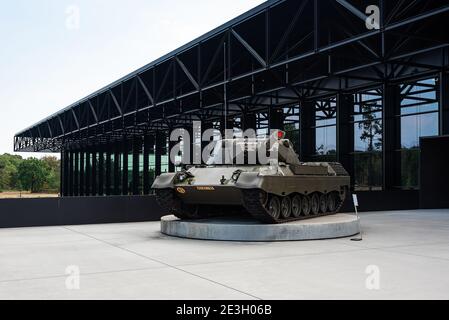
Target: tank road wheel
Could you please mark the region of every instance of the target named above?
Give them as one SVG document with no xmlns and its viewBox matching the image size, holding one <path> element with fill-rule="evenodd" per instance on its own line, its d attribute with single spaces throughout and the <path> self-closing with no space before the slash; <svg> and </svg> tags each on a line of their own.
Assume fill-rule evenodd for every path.
<svg viewBox="0 0 449 320">
<path fill-rule="evenodd" d="M 311 212 L 311 198 L 307 195 L 302 198 L 302 212 L 304 216 L 309 216 Z"/>
<path fill-rule="evenodd" d="M 268 212 L 274 220 L 278 220 L 280 216 L 281 212 L 281 203 L 278 197 L 273 195 L 269 201 L 268 206 Z"/>
<path fill-rule="evenodd" d="M 302 209 L 302 199 L 300 195 L 295 195 L 292 200 L 292 214 L 295 218 L 299 218 L 301 217 Z"/>
<path fill-rule="evenodd" d="M 319 213 L 320 209 L 320 199 L 318 195 L 316 193 L 312 195 L 311 202 L 311 211 L 313 215 L 317 215 Z"/>
<path fill-rule="evenodd" d="M 322 213 L 326 213 L 328 208 L 327 201 L 327 196 L 325 194 L 321 194 L 319 197 L 320 208 L 320 212 Z"/>
<path fill-rule="evenodd" d="M 291 216 L 292 212 L 292 202 L 290 198 L 290 197 L 287 196 L 283 198 L 281 204 L 281 214 L 282 218 L 287 219 Z"/>
<path fill-rule="evenodd" d="M 327 207 L 329 211 L 330 212 L 332 213 L 336 211 L 337 207 L 337 203 L 335 194 L 333 193 L 331 193 L 327 195 Z"/>
</svg>

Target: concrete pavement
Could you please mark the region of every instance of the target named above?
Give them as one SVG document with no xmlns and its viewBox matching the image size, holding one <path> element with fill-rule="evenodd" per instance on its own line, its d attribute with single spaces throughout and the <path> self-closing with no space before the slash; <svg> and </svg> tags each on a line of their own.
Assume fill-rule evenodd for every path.
<svg viewBox="0 0 449 320">
<path fill-rule="evenodd" d="M 449 299 L 449 210 L 419 210 L 407 211 L 368 213 L 362 215 L 364 242 L 355 242 L 345 239 L 299 242 L 260 243 L 218 242 L 190 240 L 167 237 L 160 233 L 159 223 L 144 223 L 13 229 L 0 229 L 0 299 L 247 299 Z M 78 290 L 77 273 L 78 269 L 80 273 Z"/>
</svg>

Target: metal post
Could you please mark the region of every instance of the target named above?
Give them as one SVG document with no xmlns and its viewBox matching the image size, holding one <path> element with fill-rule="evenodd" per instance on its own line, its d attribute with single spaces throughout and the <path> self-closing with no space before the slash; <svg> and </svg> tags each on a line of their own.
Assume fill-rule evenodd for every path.
<svg viewBox="0 0 449 320">
<path fill-rule="evenodd" d="M 316 133 L 314 127 L 316 123 L 315 105 L 315 101 L 308 101 L 301 104 L 300 119 L 301 123 L 300 128 L 300 157 L 301 161 L 305 162 L 310 161 L 312 157 L 316 151 Z"/>
<path fill-rule="evenodd" d="M 213 129 L 213 124 L 210 122 L 204 122 L 204 120 L 201 124 L 201 133 L 202 137 L 207 130 Z M 203 141 L 202 139 L 201 144 L 201 154 L 202 154 L 205 148 L 209 145 L 211 141 Z M 202 155 L 201 157 L 202 159 L 202 164 L 205 164 L 205 161 L 207 161 L 207 159 L 203 159 Z"/>
<path fill-rule="evenodd" d="M 158 131 L 156 134 L 156 141 L 155 160 L 155 172 L 156 176 L 159 176 L 162 172 L 162 157 L 163 149 L 165 146 L 166 142 L 165 135 L 161 132 Z"/>
<path fill-rule="evenodd" d="M 234 123 L 233 119 L 228 118 L 225 116 L 223 116 L 220 123 L 220 128 L 221 134 L 223 138 L 226 138 L 225 134 L 226 132 L 226 130 L 230 130 L 233 129 L 234 125 Z"/>
<path fill-rule="evenodd" d="M 140 184 L 141 186 L 140 179 L 140 156 L 142 149 L 142 139 L 138 137 L 134 137 L 133 142 L 133 166 L 132 170 L 133 180 L 132 184 L 133 190 L 133 195 L 139 195 L 140 193 Z"/>
<path fill-rule="evenodd" d="M 91 156 L 91 152 L 89 151 L 88 150 L 85 154 L 85 162 L 86 160 L 85 169 L 85 196 L 90 196 L 91 194 L 91 185 L 92 173 Z"/>
<path fill-rule="evenodd" d="M 270 107 L 269 118 L 269 124 L 270 130 L 284 130 L 284 117 L 283 110 L 282 108 L 274 107 Z"/>
<path fill-rule="evenodd" d="M 449 75 L 445 72 L 441 72 L 439 78 L 439 106 L 440 117 L 439 135 L 449 135 Z"/>
<path fill-rule="evenodd" d="M 347 94 L 339 93 L 337 96 L 337 159 L 349 173 L 351 178 L 351 186 L 354 186 L 354 166 L 352 153 L 354 152 L 354 126 L 351 122 L 351 115 L 354 108 L 354 96 L 351 94 Z"/>
<path fill-rule="evenodd" d="M 104 187 L 104 179 L 105 175 L 104 164 L 105 160 L 104 156 L 104 152 L 103 148 L 101 148 L 99 153 L 98 162 L 98 195 L 103 197 L 105 188 Z"/>
<path fill-rule="evenodd" d="M 118 142 L 115 144 L 114 157 L 114 190 L 113 194 L 116 195 L 120 195 L 120 169 L 121 159 L 120 146 Z"/>
<path fill-rule="evenodd" d="M 74 190 L 73 195 L 77 197 L 80 195 L 79 183 L 80 179 L 80 155 L 79 151 L 76 151 L 74 152 L 75 156 L 75 160 L 74 167 L 75 165 L 74 172 Z"/>
<path fill-rule="evenodd" d="M 92 154 L 92 167 L 91 186 L 91 195 L 93 196 L 97 196 L 98 194 L 98 172 L 97 167 L 98 169 L 97 162 L 98 162 L 97 155 L 98 154 L 95 150 Z"/>
<path fill-rule="evenodd" d="M 67 154 L 69 155 L 68 171 L 68 196 L 73 196 L 74 194 L 74 168 L 73 164 L 74 160 L 74 155 L 73 151 L 71 151 Z"/>
<path fill-rule="evenodd" d="M 109 197 L 112 193 L 112 145 L 108 145 L 106 151 L 106 161 L 105 180 L 105 194 Z"/>
<path fill-rule="evenodd" d="M 66 197 L 69 195 L 69 168 L 70 156 L 70 152 L 66 150 L 64 150 L 61 155 L 61 188 L 62 188 L 61 192 L 61 196 Z"/>
<path fill-rule="evenodd" d="M 151 181 L 149 166 L 149 160 L 150 154 L 154 153 L 154 136 L 146 135 L 144 138 L 143 162 L 143 191 L 144 195 L 148 195 L 150 193 Z"/>
<path fill-rule="evenodd" d="M 257 115 L 254 113 L 245 113 L 244 117 L 243 118 L 243 124 L 242 129 L 245 131 L 249 129 L 253 129 L 256 130 L 257 128 Z"/>
<path fill-rule="evenodd" d="M 129 154 L 128 141 L 126 137 L 124 137 L 123 140 L 122 150 L 123 156 L 122 180 L 122 195 L 128 195 L 129 191 L 128 192 L 129 186 L 129 180 L 128 176 L 129 172 L 129 167 L 128 158 Z"/>
<path fill-rule="evenodd" d="M 399 151 L 401 147 L 401 124 L 399 116 L 400 114 L 400 105 L 401 101 L 399 85 L 389 85 L 385 84 L 383 88 L 383 105 L 384 109 L 383 112 L 383 184 L 384 190 L 391 190 L 400 185 L 401 183 L 401 156 Z"/>
<path fill-rule="evenodd" d="M 173 173 L 177 170 L 176 169 L 175 162 L 174 164 L 171 160 L 170 153 L 176 145 L 177 144 L 180 142 L 176 141 L 170 141 L 172 140 L 168 141 L 169 149 L 166 151 L 166 155 L 167 153 L 169 159 L 168 160 L 168 172 Z M 170 139 L 170 133 L 169 131 L 168 139 Z"/>
<path fill-rule="evenodd" d="M 85 154 L 82 150 L 80 153 L 80 165 L 79 170 L 80 174 L 79 185 L 79 196 L 85 196 Z"/>
</svg>

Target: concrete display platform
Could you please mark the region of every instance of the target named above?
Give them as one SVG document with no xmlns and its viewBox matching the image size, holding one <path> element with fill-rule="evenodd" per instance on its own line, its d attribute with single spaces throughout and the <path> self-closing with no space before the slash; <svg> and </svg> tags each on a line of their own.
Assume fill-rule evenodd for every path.
<svg viewBox="0 0 449 320">
<path fill-rule="evenodd" d="M 342 238 L 357 235 L 360 231 L 360 226 L 359 221 L 355 215 L 343 214 L 338 214 L 317 218 L 282 224 L 275 224 L 267 225 L 250 218 L 219 218 L 189 221 L 179 219 L 174 216 L 166 216 L 161 219 L 161 232 L 166 235 L 183 238 L 202 240 L 231 241 L 266 242 L 316 240 Z"/>
</svg>

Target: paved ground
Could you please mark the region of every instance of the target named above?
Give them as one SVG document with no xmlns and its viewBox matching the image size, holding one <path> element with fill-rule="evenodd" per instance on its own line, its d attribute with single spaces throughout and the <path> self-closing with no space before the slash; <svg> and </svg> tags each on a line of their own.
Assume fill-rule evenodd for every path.
<svg viewBox="0 0 449 320">
<path fill-rule="evenodd" d="M 348 239 L 305 242 L 275 243 L 242 243 L 208 242 L 170 238 L 159 234 L 159 223 L 77 226 L 22 229 L 0 229 L 0 299 L 422 299 L 449 299 L 449 210 L 391 212 L 363 214 L 362 220 L 365 233 L 364 242 L 352 242 Z M 78 267 L 81 273 L 79 290 L 68 290 L 77 284 L 75 275 Z M 75 272 L 67 279 L 66 271 Z"/>
</svg>

